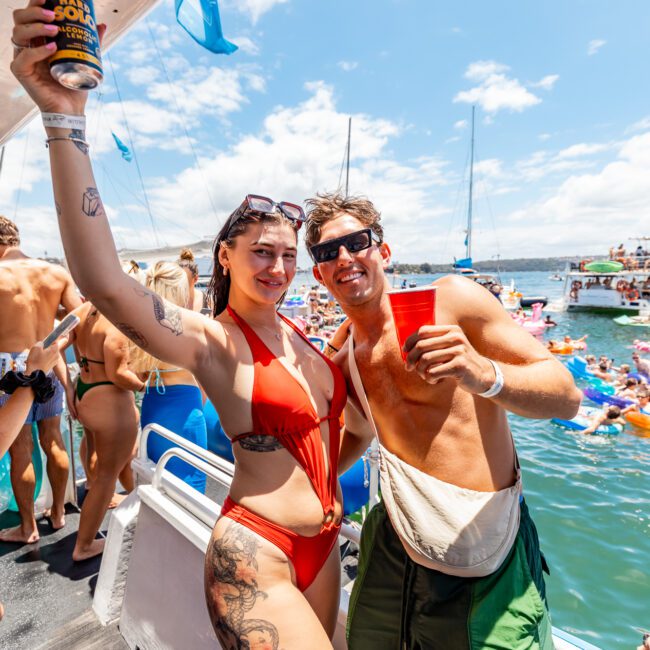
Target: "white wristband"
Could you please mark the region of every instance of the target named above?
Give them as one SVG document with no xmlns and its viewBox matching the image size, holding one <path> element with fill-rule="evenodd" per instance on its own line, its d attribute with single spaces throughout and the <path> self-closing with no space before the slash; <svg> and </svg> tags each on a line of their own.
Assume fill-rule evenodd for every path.
<svg viewBox="0 0 650 650">
<path fill-rule="evenodd" d="M 492 365 L 495 371 L 495 381 L 489 389 L 482 393 L 477 394 L 481 397 L 486 398 L 492 398 L 496 396 L 500 393 L 504 386 L 504 377 L 502 372 L 499 366 L 494 360 L 488 359 Z"/>
<path fill-rule="evenodd" d="M 82 115 L 69 115 L 57 113 L 42 113 L 43 126 L 50 128 L 57 128 L 86 131 L 86 118 Z"/>
</svg>

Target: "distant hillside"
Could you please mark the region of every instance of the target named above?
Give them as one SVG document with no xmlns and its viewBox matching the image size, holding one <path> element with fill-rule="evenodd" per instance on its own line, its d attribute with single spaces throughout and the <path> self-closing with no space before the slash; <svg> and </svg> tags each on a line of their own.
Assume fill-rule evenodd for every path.
<svg viewBox="0 0 650 650">
<path fill-rule="evenodd" d="M 524 258 L 478 261 L 474 263 L 473 268 L 482 272 L 498 272 L 541 271 L 550 272 L 563 271 L 570 262 L 586 256 L 571 256 L 569 257 L 531 258 Z M 406 274 L 431 274 L 452 272 L 452 264 L 433 264 L 429 263 L 413 264 L 407 264 L 395 263 L 392 267 L 395 273 Z"/>
</svg>

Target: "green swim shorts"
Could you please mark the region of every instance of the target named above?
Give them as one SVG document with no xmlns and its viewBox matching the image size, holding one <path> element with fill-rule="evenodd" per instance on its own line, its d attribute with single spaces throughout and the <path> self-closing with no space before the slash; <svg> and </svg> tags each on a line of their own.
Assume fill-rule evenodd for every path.
<svg viewBox="0 0 650 650">
<path fill-rule="evenodd" d="M 363 526 L 358 573 L 350 600 L 347 633 L 349 650 L 475 650 L 488 648 L 494 650 L 553 650 L 551 627 L 542 572 L 547 567 L 540 551 L 537 532 L 526 505 L 522 500 L 520 527 L 513 548 L 501 567 L 494 574 L 481 578 L 464 578 L 452 576 L 418 565 L 409 558 L 393 528 L 382 502 L 372 509 Z"/>
</svg>

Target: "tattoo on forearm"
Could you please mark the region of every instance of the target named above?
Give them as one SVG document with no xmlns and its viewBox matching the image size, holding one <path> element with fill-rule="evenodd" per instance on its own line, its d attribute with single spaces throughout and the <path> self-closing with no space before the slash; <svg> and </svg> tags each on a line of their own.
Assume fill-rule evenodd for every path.
<svg viewBox="0 0 650 650">
<path fill-rule="evenodd" d="M 129 325 L 125 323 L 116 323 L 115 325 L 120 332 L 121 332 L 131 340 L 139 347 L 143 349 L 148 348 L 148 342 L 144 335 L 134 328 Z"/>
<path fill-rule="evenodd" d="M 256 538 L 240 525 L 233 522 L 225 531 L 221 538 L 211 540 L 206 557 L 206 595 L 209 612 L 214 629 L 223 648 L 230 650 L 249 650 L 253 648 L 261 647 L 279 650 L 279 634 L 277 628 L 271 622 L 260 619 L 245 619 L 246 613 L 253 609 L 258 600 L 267 598 L 268 594 L 259 590 L 257 581 L 258 565 L 256 556 L 261 544 Z"/>
<path fill-rule="evenodd" d="M 98 190 L 94 187 L 87 187 L 83 195 L 82 204 L 82 209 L 83 213 L 90 217 L 105 216 L 105 212 Z"/>
<path fill-rule="evenodd" d="M 266 452 L 275 451 L 284 447 L 275 436 L 260 434 L 255 434 L 241 439 L 237 441 L 243 449 L 256 452 Z"/>
<path fill-rule="evenodd" d="M 153 305 L 154 315 L 159 324 L 169 330 L 177 336 L 183 333 L 182 317 L 180 308 L 166 301 L 164 301 L 155 293 L 145 290 L 134 288 L 136 294 L 143 297 L 148 296 L 152 297 Z"/>
<path fill-rule="evenodd" d="M 73 129 L 67 137 L 71 139 L 81 140 L 85 140 L 85 132 L 82 130 Z M 88 145 L 83 142 L 73 141 L 74 145 L 85 155 L 87 155 L 89 150 Z"/>
<path fill-rule="evenodd" d="M 59 203 L 55 201 L 55 206 L 58 217 L 61 217 L 62 213 L 62 211 L 61 207 Z"/>
</svg>

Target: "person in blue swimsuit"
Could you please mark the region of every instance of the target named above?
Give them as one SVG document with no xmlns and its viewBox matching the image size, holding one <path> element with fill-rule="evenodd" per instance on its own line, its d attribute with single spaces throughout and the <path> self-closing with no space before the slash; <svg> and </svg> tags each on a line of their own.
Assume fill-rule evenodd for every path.
<svg viewBox="0 0 650 650">
<path fill-rule="evenodd" d="M 207 449 L 207 432 L 201 392 L 196 380 L 190 371 L 160 361 L 132 344 L 131 357 L 131 366 L 145 381 L 145 391 L 141 411 L 141 429 L 149 424 L 156 423 L 178 434 L 202 448 Z M 146 272 L 145 287 L 177 306 L 191 308 L 190 288 L 186 272 L 176 263 L 158 262 Z M 204 493 L 206 481 L 205 475 L 180 459 L 174 458 L 165 466 L 168 470 L 199 491 Z M 147 440 L 147 456 L 156 463 L 166 450 L 173 447 L 174 443 L 152 432 Z"/>
</svg>

